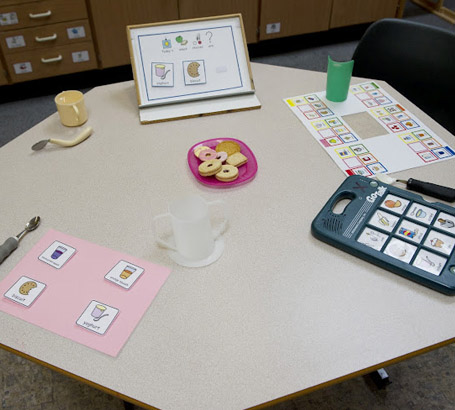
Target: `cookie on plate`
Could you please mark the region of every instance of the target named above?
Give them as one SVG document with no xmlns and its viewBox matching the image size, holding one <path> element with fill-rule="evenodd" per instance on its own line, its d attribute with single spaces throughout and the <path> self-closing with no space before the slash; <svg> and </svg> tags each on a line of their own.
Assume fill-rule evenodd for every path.
<svg viewBox="0 0 455 410">
<path fill-rule="evenodd" d="M 234 166 L 230 165 L 222 165 L 221 169 L 215 176 L 216 179 L 222 182 L 230 182 L 236 180 L 238 177 L 239 173 L 238 169 Z"/>
<path fill-rule="evenodd" d="M 229 156 L 228 155 L 227 161 L 226 159 L 227 164 L 237 167 L 239 167 L 245 164 L 248 160 L 249 159 L 240 152 L 237 152 L 233 154 Z"/>
<path fill-rule="evenodd" d="M 201 161 L 206 161 L 214 159 L 220 159 L 218 158 L 218 154 L 216 151 L 209 148 L 200 151 L 198 157 Z"/>
<path fill-rule="evenodd" d="M 216 159 L 212 159 L 212 160 L 205 161 L 200 164 L 198 168 L 198 170 L 200 175 L 205 177 L 210 176 L 212 176 L 216 174 L 220 171 L 222 167 L 222 163 L 220 160 Z"/>
<path fill-rule="evenodd" d="M 200 144 L 195 147 L 194 147 L 193 151 L 194 155 L 198 158 L 199 157 L 199 153 L 204 150 L 209 149 L 211 149 L 207 146 L 205 146 L 201 144 Z"/>
<path fill-rule="evenodd" d="M 233 141 L 227 140 L 228 141 L 223 141 L 218 144 L 215 149 L 218 153 L 222 151 L 226 152 L 228 156 L 241 151 L 241 149 L 240 145 Z"/>
</svg>

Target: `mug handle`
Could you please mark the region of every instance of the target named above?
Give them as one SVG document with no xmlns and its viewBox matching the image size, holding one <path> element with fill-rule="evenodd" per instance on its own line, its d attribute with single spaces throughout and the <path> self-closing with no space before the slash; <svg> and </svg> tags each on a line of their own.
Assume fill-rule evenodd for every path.
<svg viewBox="0 0 455 410">
<path fill-rule="evenodd" d="M 224 219 L 220 226 L 214 229 L 213 230 L 213 235 L 214 239 L 216 239 L 222 234 L 226 231 L 228 220 L 228 211 L 226 202 L 223 200 L 217 200 L 206 203 L 208 206 L 217 205 L 221 205 L 223 210 Z"/>
<path fill-rule="evenodd" d="M 156 223 L 157 221 L 166 217 L 172 216 L 168 213 L 167 213 L 165 214 L 158 215 L 153 218 L 154 229 L 153 229 L 155 241 L 161 246 L 168 249 L 175 251 L 177 251 L 176 247 L 171 245 L 169 242 L 165 241 L 157 235 Z"/>
<path fill-rule="evenodd" d="M 80 113 L 79 115 L 79 110 L 76 105 L 72 105 L 73 108 L 75 112 L 77 117 L 77 121 L 79 121 Z"/>
</svg>

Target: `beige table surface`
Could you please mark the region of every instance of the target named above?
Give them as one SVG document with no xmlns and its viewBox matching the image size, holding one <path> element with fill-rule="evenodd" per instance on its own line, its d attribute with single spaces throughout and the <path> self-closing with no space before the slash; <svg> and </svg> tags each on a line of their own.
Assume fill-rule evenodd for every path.
<svg viewBox="0 0 455 410">
<path fill-rule="evenodd" d="M 326 76 L 322 73 L 253 64 L 254 78 L 262 109 L 258 110 L 140 126 L 133 81 L 95 88 L 86 94 L 89 122 L 95 132 L 86 142 L 69 150 L 48 146 L 42 152 L 31 152 L 30 145 L 44 138 L 70 138 L 77 131 L 60 126 L 56 113 L 0 149 L 1 205 L 0 239 L 15 235 L 34 214 L 42 216 L 41 228 L 25 237 L 16 251 L 0 266 L 2 280 L 49 228 L 173 268 L 172 274 L 116 359 L 0 312 L 0 345 L 55 367 L 123 397 L 161 409 L 243 409 L 346 378 L 455 340 L 455 300 L 353 257 L 311 237 L 310 222 L 345 177 L 281 99 L 324 89 Z M 198 193 L 207 200 L 224 199 L 231 207 L 232 218 L 225 239 L 225 252 L 219 261 L 203 269 L 186 269 L 173 264 L 165 251 L 154 244 L 151 217 L 165 211 L 169 201 L 186 193 Z M 188 149 L 196 142 L 215 137 L 235 137 L 247 143 L 257 156 L 259 169 L 254 181 L 233 189 L 215 190 L 197 183 L 185 162 Z M 453 186 L 454 160 L 403 172 L 400 176 L 418 178 Z M 385 89 L 454 147 L 455 138 L 385 84 Z"/>
</svg>

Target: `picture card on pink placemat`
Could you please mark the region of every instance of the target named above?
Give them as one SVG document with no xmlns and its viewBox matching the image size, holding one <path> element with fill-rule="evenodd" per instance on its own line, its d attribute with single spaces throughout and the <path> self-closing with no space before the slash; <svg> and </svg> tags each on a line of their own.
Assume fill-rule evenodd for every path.
<svg viewBox="0 0 455 410">
<path fill-rule="evenodd" d="M 144 269 L 131 263 L 124 261 L 120 261 L 106 274 L 105 279 L 114 283 L 119 286 L 123 288 L 128 289 L 132 286 L 141 275 L 144 271 Z"/>
<path fill-rule="evenodd" d="M 119 310 L 106 304 L 96 301 L 91 301 L 87 308 L 84 311 L 77 321 L 77 325 L 101 335 L 104 335 L 109 327 L 112 323 L 118 314 Z"/>
<path fill-rule="evenodd" d="M 84 345 L 112 356 L 117 356 L 149 307 L 170 274 L 170 269 L 54 230 L 49 230 L 0 283 L 0 310 L 37 326 Z M 57 275 L 55 268 L 59 269 Z"/>
<path fill-rule="evenodd" d="M 76 250 L 70 246 L 58 241 L 54 241 L 39 257 L 39 261 L 40 260 L 58 269 L 59 269 L 72 257 Z"/>
<path fill-rule="evenodd" d="M 46 286 L 45 284 L 25 276 L 23 276 L 3 295 L 7 298 L 11 300 L 24 306 L 28 307 L 35 301 L 45 288 Z"/>
</svg>

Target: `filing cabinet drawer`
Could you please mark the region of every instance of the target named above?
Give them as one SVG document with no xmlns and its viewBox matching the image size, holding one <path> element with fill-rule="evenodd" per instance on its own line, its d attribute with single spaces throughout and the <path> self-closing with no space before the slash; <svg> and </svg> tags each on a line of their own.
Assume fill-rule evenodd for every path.
<svg viewBox="0 0 455 410">
<path fill-rule="evenodd" d="M 0 31 L 11 30 L 27 27 L 31 27 L 72 20 L 88 19 L 87 12 L 84 0 L 44 0 L 42 1 L 15 5 L 3 6 L 0 7 Z"/>
<path fill-rule="evenodd" d="M 7 5 L 19 4 L 27 2 L 37 2 L 42 0 L 2 0 L 1 3 L 2 6 Z"/>
<path fill-rule="evenodd" d="M 35 50 L 24 53 L 16 53 L 5 56 L 8 71 L 13 82 L 19 82 L 77 72 L 84 71 L 97 68 L 97 63 L 93 45 L 90 41 L 80 43 L 40 50 Z"/>
<path fill-rule="evenodd" d="M 23 29 L 4 32 L 0 32 L 0 46 L 4 55 L 38 49 L 41 49 L 91 40 L 91 32 L 88 20 L 74 21 Z"/>
</svg>

